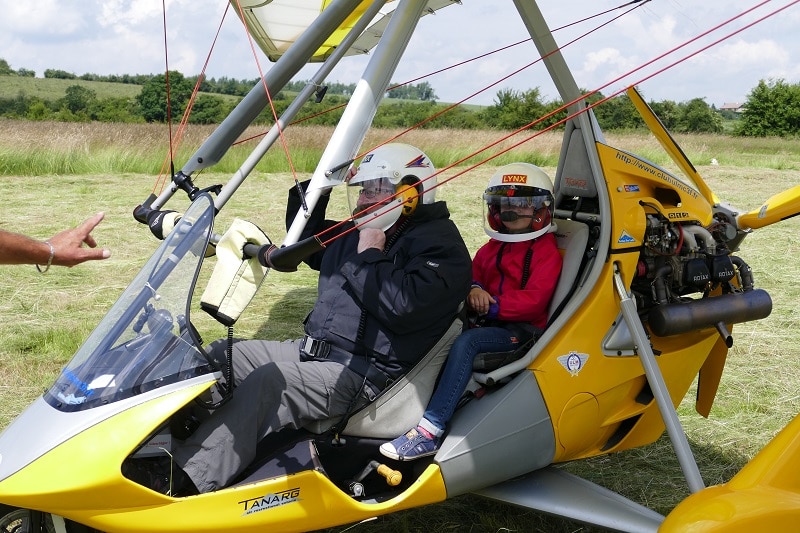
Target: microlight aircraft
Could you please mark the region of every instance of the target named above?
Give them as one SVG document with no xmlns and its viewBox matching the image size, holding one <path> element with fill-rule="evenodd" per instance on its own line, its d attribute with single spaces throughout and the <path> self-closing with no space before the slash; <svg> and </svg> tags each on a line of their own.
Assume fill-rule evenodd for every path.
<svg viewBox="0 0 800 533">
<path fill-rule="evenodd" d="M 743 212 L 719 200 L 634 87 L 626 93 L 677 169 L 673 172 L 607 143 L 592 110 L 565 61 L 535 1 L 513 2 L 566 106 L 562 146 L 555 178 L 557 238 L 564 262 L 546 331 L 534 345 L 510 363 L 472 375 L 486 393 L 459 408 L 436 456 L 413 462 L 394 462 L 379 455 L 377 446 L 415 424 L 427 403 L 448 347 L 463 326 L 458 320 L 420 365 L 353 416 L 335 437 L 326 421 L 263 444 L 259 458 L 233 485 L 211 493 L 182 497 L 161 494 L 122 475 L 122 463 L 129 457 L 163 456 L 186 430 L 186 407 L 215 391 L 224 374 L 208 360 L 192 322 L 201 269 L 209 262 L 208 249 L 226 237 L 214 232 L 215 217 L 301 105 L 325 78 L 334 64 L 348 54 L 372 49 L 372 56 L 312 176 L 305 202 L 311 210 L 324 189 L 340 185 L 362 146 L 371 121 L 420 17 L 435 11 L 446 25 L 449 0 L 400 0 L 396 2 L 337 0 L 323 3 L 297 0 L 231 2 L 274 66 L 174 176 L 170 189 L 146 199 L 134 212 L 143 223 L 177 192 L 185 192 L 192 202 L 146 264 L 50 387 L 0 435 L 0 523 L 7 532 L 127 532 L 308 531 L 336 527 L 470 493 L 606 528 L 625 531 L 788 531 L 800 521 L 800 418 L 792 421 L 728 483 L 706 488 L 675 408 L 697 380 L 696 410 L 708 416 L 720 383 L 735 324 L 765 318 L 773 303 L 739 253 L 745 238 L 753 231 L 796 215 L 800 210 L 800 186 L 778 194 L 753 211 Z M 666 516 L 559 468 L 562 463 L 646 446 L 667 432 L 691 494 Z M 277 93 L 307 63 L 319 63 L 319 72 L 227 185 L 205 190 L 194 185 L 194 174 L 217 163 L 268 102 L 264 86 Z M 299 241 L 305 218 L 300 213 L 271 258 L 272 277 L 296 266 L 320 241 Z M 266 237 L 242 244 L 245 268 Z"/>
</svg>

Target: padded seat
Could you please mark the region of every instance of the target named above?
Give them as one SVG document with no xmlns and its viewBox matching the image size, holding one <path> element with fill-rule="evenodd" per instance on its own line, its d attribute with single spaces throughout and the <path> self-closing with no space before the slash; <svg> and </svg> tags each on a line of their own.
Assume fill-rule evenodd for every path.
<svg viewBox="0 0 800 533">
<path fill-rule="evenodd" d="M 423 414 L 432 395 L 441 369 L 449 353 L 450 348 L 456 337 L 463 331 L 464 325 L 461 319 L 457 318 L 438 342 L 414 368 L 365 407 L 351 415 L 342 434 L 344 435 L 382 439 L 393 439 L 418 423 Z M 589 229 L 587 224 L 574 220 L 558 219 L 555 235 L 558 248 L 563 258 L 562 269 L 548 311 L 548 322 L 553 320 L 570 296 L 577 281 L 589 238 Z M 322 434 L 341 420 L 337 417 L 314 422 L 304 427 L 313 433 Z"/>
<path fill-rule="evenodd" d="M 589 238 L 589 228 L 585 223 L 559 218 L 556 222 L 557 227 L 555 234 L 558 249 L 562 257 L 562 267 L 554 293 L 548 308 L 548 325 L 556 318 L 572 293 L 578 279 Z M 485 357 L 476 357 L 473 368 L 476 372 L 487 373 L 520 359 L 530 350 L 530 344 L 511 352 L 505 352 L 493 354 L 483 354 Z"/>
<path fill-rule="evenodd" d="M 589 239 L 589 229 L 588 224 L 574 220 L 556 219 L 557 229 L 555 233 L 557 247 L 562 255 L 562 267 L 554 293 L 548 308 L 548 323 L 552 322 L 559 312 L 572 292 L 577 281 L 586 251 Z"/>
<path fill-rule="evenodd" d="M 439 374 L 454 340 L 463 330 L 464 324 L 461 318 L 456 318 L 440 340 L 434 345 L 420 362 L 405 375 L 380 394 L 374 401 L 351 415 L 342 434 L 353 436 L 386 439 L 393 439 L 418 423 L 422 416 L 432 395 Z M 322 434 L 340 421 L 340 417 L 316 421 L 304 427 L 313 433 Z"/>
</svg>

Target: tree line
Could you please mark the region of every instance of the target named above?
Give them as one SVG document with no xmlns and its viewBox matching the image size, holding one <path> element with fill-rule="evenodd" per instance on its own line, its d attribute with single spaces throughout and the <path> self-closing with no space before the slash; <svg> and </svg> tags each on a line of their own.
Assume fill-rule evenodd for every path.
<svg viewBox="0 0 800 533">
<path fill-rule="evenodd" d="M 190 103 L 198 78 L 171 71 L 167 74 L 107 76 L 81 75 L 50 69 L 45 72 L 45 78 L 74 79 L 141 85 L 141 90 L 136 97 L 98 97 L 96 92 L 84 85 L 68 86 L 62 99 L 50 100 L 20 94 L 0 97 L 0 117 L 34 120 L 125 122 L 154 122 L 179 121 Z M 375 127 L 407 128 L 421 123 L 423 128 L 479 129 L 514 130 L 528 126 L 537 130 L 548 128 L 561 121 L 566 115 L 559 100 L 546 101 L 538 88 L 523 91 L 504 89 L 497 93 L 491 106 L 450 106 L 438 102 L 434 89 L 426 81 L 418 84 L 398 85 L 392 84 L 373 121 Z M 761 80 L 748 96 L 741 114 L 718 110 L 700 97 L 682 103 L 667 100 L 648 102 L 668 130 L 679 133 L 722 133 L 724 120 L 736 119 L 731 133 L 744 136 L 795 136 L 800 134 L 800 84 L 792 84 L 782 80 Z M 190 123 L 205 124 L 220 123 L 236 105 L 260 80 L 238 80 L 223 78 L 202 79 L 199 84 L 199 93 L 191 103 Z M 336 125 L 340 119 L 345 106 L 356 85 L 334 82 L 328 84 L 304 105 L 296 121 L 316 125 Z M 630 130 L 644 127 L 644 123 L 626 95 L 622 94 L 606 100 L 593 108 L 601 127 L 607 130 Z M 281 114 L 289 105 L 291 96 L 304 88 L 308 82 L 294 80 L 271 98 L 277 114 Z M 0 75 L 36 77 L 29 69 L 12 70 L 5 60 L 0 59 Z M 272 123 L 272 110 L 266 110 L 255 123 Z M 592 105 L 605 99 L 602 93 L 594 93 L 586 100 Z M 169 109 L 167 105 L 167 77 L 169 81 Z"/>
</svg>

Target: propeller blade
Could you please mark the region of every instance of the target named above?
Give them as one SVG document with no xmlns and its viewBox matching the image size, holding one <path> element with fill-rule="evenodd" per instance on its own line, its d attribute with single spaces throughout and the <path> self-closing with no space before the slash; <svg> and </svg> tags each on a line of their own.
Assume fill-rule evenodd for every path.
<svg viewBox="0 0 800 533">
<path fill-rule="evenodd" d="M 800 184 L 775 195 L 762 204 L 758 209 L 742 214 L 737 217 L 737 222 L 740 229 L 757 229 L 792 217 L 800 214 Z"/>
<path fill-rule="evenodd" d="M 720 337 L 712 349 L 702 366 L 699 373 L 695 406 L 696 411 L 701 415 L 706 418 L 708 417 L 718 390 L 726 360 L 728 351 L 728 347 L 724 338 Z"/>
</svg>

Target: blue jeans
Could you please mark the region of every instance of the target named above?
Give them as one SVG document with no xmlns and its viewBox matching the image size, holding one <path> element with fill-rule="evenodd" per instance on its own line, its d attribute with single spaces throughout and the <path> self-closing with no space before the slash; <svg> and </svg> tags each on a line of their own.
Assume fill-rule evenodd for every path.
<svg viewBox="0 0 800 533">
<path fill-rule="evenodd" d="M 513 351 L 519 346 L 518 340 L 506 329 L 499 327 L 481 327 L 470 329 L 458 336 L 452 345 L 438 384 L 424 414 L 420 425 L 435 435 L 440 436 L 451 418 L 472 374 L 472 367 L 475 356 L 479 353 Z"/>
</svg>

